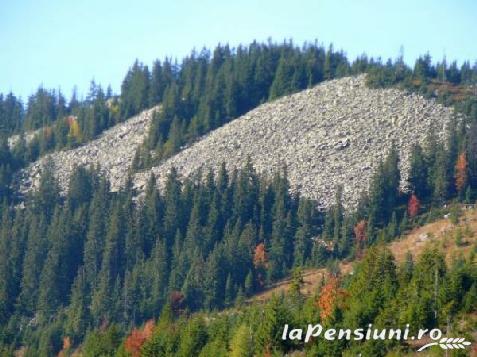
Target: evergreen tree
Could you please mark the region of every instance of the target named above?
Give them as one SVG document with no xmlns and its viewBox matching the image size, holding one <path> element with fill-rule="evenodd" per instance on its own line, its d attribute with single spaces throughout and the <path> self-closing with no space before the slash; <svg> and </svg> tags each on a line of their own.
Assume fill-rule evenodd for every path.
<svg viewBox="0 0 477 357">
<path fill-rule="evenodd" d="M 75 336 L 80 342 L 88 328 L 88 322 L 90 318 L 89 313 L 89 293 L 86 279 L 83 267 L 80 267 L 78 274 L 72 286 L 70 303 L 67 309 L 67 317 L 65 331 L 69 336 Z"/>
<path fill-rule="evenodd" d="M 178 348 L 177 355 L 183 357 L 188 357 L 193 355 L 197 353 L 204 346 L 207 339 L 207 333 L 203 322 L 200 318 L 196 318 L 189 321 L 186 325 L 181 335 L 180 342 Z"/>
<path fill-rule="evenodd" d="M 8 318 L 14 310 L 12 305 L 15 298 L 12 283 L 14 283 L 12 280 L 12 268 L 8 254 L 4 254 L 0 259 L 0 324 L 5 324 Z M 1 210 L 3 211 L 0 231 L 0 250 L 3 252 L 10 252 L 11 240 L 12 240 L 11 233 L 11 223 L 8 210 L 5 208 Z"/>
<path fill-rule="evenodd" d="M 149 71 L 147 66 L 145 66 L 137 60 L 135 62 L 128 72 L 121 86 L 121 114 L 122 118 L 128 118 L 138 113 L 149 105 L 150 82 L 151 80 Z"/>
<path fill-rule="evenodd" d="M 235 357 L 253 357 L 253 340 L 251 332 L 245 324 L 241 324 L 237 329 L 231 341 L 230 352 L 230 356 Z"/>
<path fill-rule="evenodd" d="M 66 260 L 68 247 L 67 238 L 68 230 L 67 225 L 71 223 L 68 213 L 63 214 L 57 209 L 54 214 L 51 224 L 48 231 L 48 235 L 50 239 L 50 245 L 44 266 L 40 276 L 38 299 L 38 308 L 44 317 L 51 315 L 56 309 L 64 303 L 63 298 L 69 290 L 68 279 L 67 275 L 69 267 Z"/>
<path fill-rule="evenodd" d="M 414 145 L 411 152 L 411 161 L 410 159 L 411 166 L 409 176 L 409 182 L 412 190 L 421 200 L 425 200 L 429 197 L 428 176 L 428 167 L 426 163 L 426 159 L 424 153 L 422 149 L 419 145 Z"/>
</svg>

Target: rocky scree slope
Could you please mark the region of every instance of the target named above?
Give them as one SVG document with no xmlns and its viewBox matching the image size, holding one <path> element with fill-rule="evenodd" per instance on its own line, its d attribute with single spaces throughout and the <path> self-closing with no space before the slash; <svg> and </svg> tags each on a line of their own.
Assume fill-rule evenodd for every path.
<svg viewBox="0 0 477 357">
<path fill-rule="evenodd" d="M 134 175 L 134 185 L 139 192 L 143 191 L 151 174 L 155 175 L 160 187 L 164 184 L 167 174 L 174 165 L 182 177 L 192 176 L 200 168 L 217 170 L 224 161 L 228 169 L 243 167 L 249 156 L 258 173 L 271 175 L 286 166 L 292 190 L 300 192 L 303 196 L 318 200 L 320 206 L 327 207 L 334 203 L 334 197 L 337 186 L 342 185 L 344 198 L 347 208 L 356 204 L 362 191 L 368 188 L 371 176 L 378 164 L 390 150 L 393 140 L 402 157 L 401 164 L 404 174 L 402 183 L 404 187 L 409 164 L 409 153 L 414 142 L 423 143 L 432 126 L 439 138 L 444 139 L 447 126 L 453 117 L 453 110 L 414 94 L 409 95 L 398 89 L 371 89 L 365 86 L 365 75 L 325 82 L 313 88 L 262 105 L 203 137 L 198 141 L 156 167 Z M 144 141 L 155 107 L 107 131 L 99 138 L 79 148 L 52 154 L 31 165 L 21 173 L 21 191 L 27 191 L 37 186 L 42 168 L 48 157 L 53 164 L 62 189 L 66 188 L 69 176 L 75 165 L 99 164 L 111 183 L 112 190 L 116 190 L 123 185 L 137 147 Z"/>
<path fill-rule="evenodd" d="M 349 77 L 325 82 L 315 87 L 260 106 L 241 117 L 210 133 L 194 144 L 151 170 L 135 175 L 136 188 L 143 190 L 151 173 L 155 175 L 160 185 L 164 184 L 166 175 L 174 165 L 181 176 L 190 176 L 202 166 L 206 169 L 210 167 L 216 171 L 224 161 L 228 169 L 244 165 L 249 157 L 257 171 L 266 175 L 271 175 L 286 165 L 292 190 L 300 192 L 303 196 L 318 200 L 320 207 L 327 207 L 334 203 L 337 185 L 343 186 L 343 200 L 348 208 L 355 206 L 363 190 L 368 188 L 370 179 L 379 162 L 385 158 L 393 143 L 400 152 L 403 176 L 401 185 L 405 188 L 411 147 L 416 142 L 423 144 L 432 126 L 439 139 L 443 141 L 449 123 L 453 116 L 453 110 L 415 94 L 409 94 L 397 89 L 369 89 L 365 83 L 365 74 L 357 77 Z"/>
<path fill-rule="evenodd" d="M 105 131 L 96 139 L 77 148 L 49 154 L 30 165 L 19 173 L 19 190 L 23 193 L 38 187 L 41 173 L 46 163 L 50 162 L 62 190 L 66 190 L 70 176 L 76 166 L 99 166 L 102 173 L 111 181 L 111 190 L 116 191 L 125 183 L 127 176 L 127 171 L 133 160 L 137 148 L 143 143 L 148 131 L 154 111 L 158 110 L 157 106 L 139 114 Z"/>
</svg>

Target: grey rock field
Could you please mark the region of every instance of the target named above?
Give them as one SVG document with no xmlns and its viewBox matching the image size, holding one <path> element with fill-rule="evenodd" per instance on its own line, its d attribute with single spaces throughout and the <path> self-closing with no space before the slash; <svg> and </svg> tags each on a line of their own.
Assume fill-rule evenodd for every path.
<svg viewBox="0 0 477 357">
<path fill-rule="evenodd" d="M 136 150 L 142 143 L 147 134 L 148 129 L 154 112 L 159 107 L 156 107 L 145 111 L 134 117 L 107 130 L 96 139 L 82 146 L 69 150 L 60 151 L 49 154 L 28 166 L 26 169 L 21 171 L 18 180 L 20 192 L 25 192 L 38 187 L 40 176 L 46 162 L 51 162 L 56 176 L 63 190 L 67 189 L 70 176 L 76 165 L 93 166 L 99 165 L 103 174 L 111 181 L 111 190 L 116 191 L 124 184 L 127 177 L 127 172 L 133 160 Z"/>
<path fill-rule="evenodd" d="M 415 94 L 408 94 L 398 89 L 371 89 L 365 86 L 365 75 L 324 82 L 310 89 L 264 104 L 210 133 L 158 166 L 134 176 L 134 185 L 139 192 L 143 190 L 150 175 L 155 174 L 161 188 L 169 171 L 174 165 L 182 177 L 187 177 L 195 173 L 199 168 L 216 170 L 224 161 L 228 169 L 244 166 L 249 156 L 257 172 L 269 176 L 286 165 L 292 190 L 306 197 L 317 200 L 320 207 L 327 207 L 334 202 L 334 195 L 338 185 L 342 185 L 345 206 L 354 207 L 362 191 L 368 188 L 370 179 L 376 167 L 389 151 L 393 143 L 401 154 L 402 188 L 406 188 L 406 177 L 409 166 L 409 153 L 414 142 L 423 144 L 431 128 L 442 141 L 445 137 L 446 129 L 454 115 L 452 108 L 448 108 Z M 63 189 L 67 186 L 69 177 L 75 165 L 100 165 L 103 173 L 111 182 L 112 190 L 116 190 L 123 185 L 137 147 L 144 141 L 154 108 L 108 130 L 96 140 L 78 148 L 51 154 L 34 163 L 22 172 L 19 181 L 23 192 L 37 187 L 42 167 L 48 158 L 53 162 L 57 176 Z"/>
</svg>

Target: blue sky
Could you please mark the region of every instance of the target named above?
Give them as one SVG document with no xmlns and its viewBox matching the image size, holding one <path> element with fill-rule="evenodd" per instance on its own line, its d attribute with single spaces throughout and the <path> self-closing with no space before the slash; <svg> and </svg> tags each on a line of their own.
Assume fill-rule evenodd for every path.
<svg viewBox="0 0 477 357">
<path fill-rule="evenodd" d="M 297 43 L 317 39 L 327 46 L 331 41 L 337 49 L 342 49 L 352 58 L 364 52 L 371 56 L 396 57 L 403 45 L 405 60 L 411 64 L 418 55 L 428 51 L 434 59 L 441 59 L 445 53 L 448 59 L 477 61 L 477 0 L 418 0 L 381 1 L 369 0 L 246 0 L 236 1 L 202 0 L 198 1 L 172 0 L 125 1 L 121 0 L 0 0 L 0 92 L 12 91 L 25 99 L 42 84 L 47 88 L 60 88 L 69 99 L 73 86 L 77 85 L 80 96 L 86 94 L 92 78 L 104 85 L 111 84 L 115 92 L 119 91 L 120 84 L 128 68 L 136 58 L 147 64 L 156 58 L 171 56 L 181 58 L 193 49 L 227 42 L 232 46 L 242 43 L 247 44 L 253 40 L 266 40 L 269 36 L 278 41 L 291 38 Z"/>
</svg>

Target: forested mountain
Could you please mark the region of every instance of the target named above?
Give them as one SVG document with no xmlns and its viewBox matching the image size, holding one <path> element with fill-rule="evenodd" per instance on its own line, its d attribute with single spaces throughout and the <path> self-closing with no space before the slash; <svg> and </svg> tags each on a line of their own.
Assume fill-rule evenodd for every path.
<svg viewBox="0 0 477 357">
<path fill-rule="evenodd" d="M 440 327 L 455 321 L 456 315 L 475 311 L 477 281 L 474 255 L 447 266 L 436 251 L 423 256 L 419 262 L 397 267 L 387 252 L 372 246 L 392 240 L 413 227 L 441 216 L 443 205 L 450 201 L 474 203 L 477 197 L 477 99 L 474 92 L 477 79 L 477 65 L 432 64 L 429 56 L 420 57 L 412 70 L 401 59 L 385 63 L 362 56 L 351 63 L 343 53 L 314 44 L 298 48 L 288 41 L 278 45 L 270 42 L 231 50 L 227 45 L 189 55 L 179 65 L 169 60 L 154 63 L 151 70 L 137 60 L 125 76 L 120 95 L 116 96 L 93 83 L 87 99 L 79 101 L 74 95 L 67 105 L 61 93 L 40 88 L 25 107 L 11 94 L 0 97 L 0 121 L 3 132 L 0 143 L 0 253 L 0 350 L 6 356 L 23 347 L 24 356 L 67 355 L 81 345 L 86 356 L 139 355 L 134 346 L 142 347 L 142 355 L 229 355 L 278 354 L 303 348 L 317 355 L 333 356 L 345 350 L 357 352 L 354 345 L 340 344 L 300 346 L 279 341 L 279 330 L 288 318 L 299 324 L 315 321 L 354 326 L 410 320 L 419 321 L 423 327 Z M 317 202 L 291 192 L 287 166 L 271 177 L 261 177 L 250 162 L 241 170 L 226 170 L 223 164 L 217 175 L 205 169 L 183 180 L 173 167 L 161 191 L 152 175 L 141 198 L 133 187 L 132 172 L 124 172 L 127 184 L 115 193 L 98 169 L 78 165 L 63 196 L 51 165 L 45 164 L 38 187 L 20 202 L 11 188 L 15 172 L 48 151 L 77 146 L 98 136 L 105 129 L 160 102 L 161 108 L 153 118 L 148 136 L 136 157 L 134 170 L 144 169 L 170 156 L 198 138 L 264 102 L 304 89 L 324 80 L 366 72 L 368 85 L 377 88 L 396 86 L 434 98 L 462 113 L 461 120 L 450 126 L 445 146 L 429 131 L 425 145 L 413 145 L 407 191 L 400 186 L 399 152 L 392 149 L 378 166 L 369 187 L 353 210 L 344 209 L 342 191 L 338 187 L 334 204 L 326 210 L 318 210 Z M 343 286 L 349 292 L 348 309 L 323 301 L 317 305 L 298 296 L 274 299 L 265 306 L 254 306 L 205 321 L 190 314 L 232 307 L 298 268 L 328 266 L 332 272 L 338 259 L 363 259 L 355 275 L 341 285 L 332 279 L 326 282 L 319 296 L 339 295 Z M 381 355 L 396 346 L 368 344 L 370 355 Z M 450 318 L 446 322 L 429 311 L 438 302 Z M 42 129 L 30 143 L 20 136 L 27 130 Z M 132 328 L 157 318 L 157 327 L 152 321 L 122 342 Z M 20 134 L 19 143 L 10 149 L 7 138 L 12 134 Z M 435 274 L 445 283 L 435 297 Z M 257 331 L 251 341 L 249 330 Z"/>
<path fill-rule="evenodd" d="M 442 215 L 438 209 L 442 203 L 451 198 L 473 201 L 475 189 L 468 175 L 468 163 L 462 153 L 453 161 L 434 160 L 434 165 L 429 165 L 435 154 L 450 158 L 450 151 L 435 148 L 430 151 L 416 148 L 410 181 L 415 193 L 399 192 L 398 155 L 394 152 L 386 159 L 373 179 L 370 194 L 364 199 L 356 212 L 344 212 L 339 195 L 336 204 L 329 212 L 318 212 L 313 202 L 289 194 L 286 171 L 269 182 L 260 179 L 250 165 L 246 170 L 229 174 L 224 168 L 216 179 L 212 173 L 204 173 L 205 181 L 198 177 L 181 184 L 173 170 L 163 192 L 156 191 L 153 177 L 149 183 L 143 203 L 135 207 L 131 185 L 117 193 L 111 193 L 106 180 L 83 168 L 78 168 L 71 180 L 67 197 L 61 197 L 51 171 L 45 171 L 39 190 L 27 201 L 25 210 L 2 207 L 1 250 L 11 253 L 2 257 L 2 339 L 7 346 L 29 345 L 31 355 L 51 355 L 61 348 L 63 336 L 75 346 L 82 341 L 87 331 L 105 326 L 116 326 L 116 339 L 131 326 L 157 316 L 170 301 L 181 314 L 201 310 L 217 309 L 229 306 L 288 274 L 293 267 L 322 266 L 336 259 L 362 255 L 366 248 L 378 242 L 388 241 L 421 221 L 419 213 L 429 211 L 427 219 Z M 105 347 L 102 340 L 91 343 Z M 453 170 L 454 176 L 441 175 Z M 470 287 L 474 284 L 471 276 Z"/>
<path fill-rule="evenodd" d="M 362 73 L 368 73 L 368 83 L 374 87 L 397 85 L 430 96 L 436 96 L 447 105 L 456 99 L 462 111 L 474 117 L 477 113 L 474 96 L 477 79 L 477 66 L 465 61 L 459 69 L 455 62 L 447 65 L 446 60 L 433 64 L 429 55 L 420 57 L 412 70 L 405 64 L 402 57 L 382 63 L 381 59 L 373 59 L 363 55 L 352 61 L 346 58 L 342 51 L 335 51 L 331 45 L 327 49 L 316 42 L 299 47 L 289 41 L 277 44 L 270 41 L 262 44 L 255 42 L 249 45 L 232 49 L 227 45 L 219 45 L 212 51 L 204 49 L 198 53 L 194 51 L 180 62 L 169 59 L 155 61 L 150 68 L 136 60 L 124 78 L 119 96 L 113 95 L 110 88 L 105 90 L 93 81 L 86 98 L 80 100 L 75 91 L 68 103 L 61 92 L 40 87 L 36 93 L 29 97 L 25 108 L 20 100 L 12 94 L 0 95 L 0 115 L 1 141 L 14 133 L 21 136 L 16 141 L 16 165 L 23 166 L 47 152 L 64 148 L 70 148 L 91 140 L 107 128 L 159 103 L 164 107 L 154 118 L 149 135 L 142 150 L 138 149 L 135 170 L 146 168 L 175 153 L 184 145 L 189 144 L 200 136 L 243 114 L 263 102 L 310 87 L 324 80 Z M 40 129 L 33 139 L 25 141 L 20 134 L 33 129 Z"/>
<path fill-rule="evenodd" d="M 374 89 L 366 87 L 366 75 L 358 75 L 324 82 L 312 88 L 260 105 L 251 111 L 202 137 L 192 144 L 156 166 L 133 175 L 133 183 L 139 194 L 144 192 L 151 173 L 155 176 L 159 186 L 163 186 L 171 167 L 175 167 L 181 178 L 193 176 L 199 169 L 218 171 L 224 162 L 228 170 L 244 168 L 249 158 L 259 175 L 273 176 L 286 165 L 291 190 L 307 198 L 317 200 L 320 207 L 327 208 L 333 204 L 337 186 L 342 186 L 345 206 L 354 208 L 362 192 L 367 190 L 372 174 L 392 147 L 399 153 L 403 188 L 407 185 L 411 153 L 413 145 L 426 143 L 429 132 L 433 132 L 437 144 L 442 144 L 452 128 L 462 123 L 462 114 L 417 94 L 408 95 L 404 90 L 394 88 Z M 21 193 L 37 189 L 44 164 L 50 163 L 62 189 L 66 189 L 76 165 L 101 165 L 101 175 L 110 181 L 112 190 L 117 191 L 125 182 L 126 176 L 124 172 L 135 169 L 138 157 L 135 153 L 144 142 L 154 119 L 154 111 L 159 112 L 163 109 L 159 106 L 145 111 L 106 131 L 93 141 L 76 148 L 52 153 L 33 163 L 16 175 L 15 182 Z"/>
<path fill-rule="evenodd" d="M 134 329 L 121 340 L 115 326 L 105 331 L 95 331 L 87 337 L 84 347 L 85 354 L 113 353 L 110 342 L 117 347 L 115 356 L 139 355 L 144 356 L 171 355 L 186 356 L 241 356 L 268 355 L 329 356 L 350 355 L 382 356 L 393 355 L 399 356 L 412 355 L 412 346 L 396 340 L 375 340 L 359 341 L 342 339 L 326 340 L 321 336 L 305 343 L 304 336 L 307 324 L 320 322 L 324 328 L 357 328 L 364 326 L 362 321 L 373 322 L 372 331 L 390 325 L 403 326 L 412 319 L 410 334 L 416 334 L 416 325 L 441 326 L 449 322 L 449 317 L 460 324 L 450 331 L 470 339 L 476 322 L 468 313 L 476 310 L 477 294 L 476 276 L 471 257 L 461 257 L 451 264 L 446 264 L 442 253 L 437 250 L 429 249 L 415 260 L 409 254 L 406 261 L 398 263 L 386 247 L 372 247 L 363 259 L 356 266 L 353 276 L 330 275 L 311 297 L 300 294 L 301 278 L 300 271 L 295 271 L 289 292 L 285 295 L 275 295 L 263 304 L 246 305 L 238 303 L 235 308 L 221 313 L 196 314 L 186 317 L 180 313 L 175 305 L 170 305 L 157 322 L 150 320 L 142 326 Z M 282 332 L 285 327 L 305 329 L 301 340 L 282 340 Z M 466 356 L 466 350 L 448 351 L 449 355 Z M 430 355 L 440 355 L 436 348 Z M 438 284 L 436 298 L 436 275 Z M 444 312 L 442 306 L 448 307 Z"/>
<path fill-rule="evenodd" d="M 79 100 L 75 91 L 67 105 L 62 92 L 41 88 L 29 98 L 26 110 L 13 93 L 1 98 L 0 113 L 1 140 L 5 142 L 7 136 L 16 133 L 21 135 L 15 146 L 15 165 L 23 166 L 47 152 L 64 148 L 71 148 L 94 138 L 105 129 L 161 102 L 163 109 L 153 121 L 144 149 L 138 150 L 137 169 L 147 167 L 153 163 L 178 151 L 182 144 L 189 143 L 199 136 L 244 113 L 260 103 L 307 87 L 324 80 L 349 73 L 339 68 L 349 69 L 350 65 L 343 53 L 334 51 L 332 46 L 327 50 L 316 43 L 299 48 L 291 42 L 277 44 L 270 42 L 263 45 L 255 42 L 248 46 L 235 49 L 220 45 L 215 48 L 211 56 L 211 51 L 204 49 L 198 54 L 194 51 L 179 63 L 170 59 L 154 62 L 152 69 L 136 60 L 123 79 L 120 95 L 114 96 L 109 88 L 106 92 L 92 81 L 89 93 L 84 100 Z M 24 130 L 42 129 L 28 142 L 20 137 Z M 288 63 L 288 59 L 293 59 L 293 63 Z"/>
</svg>

